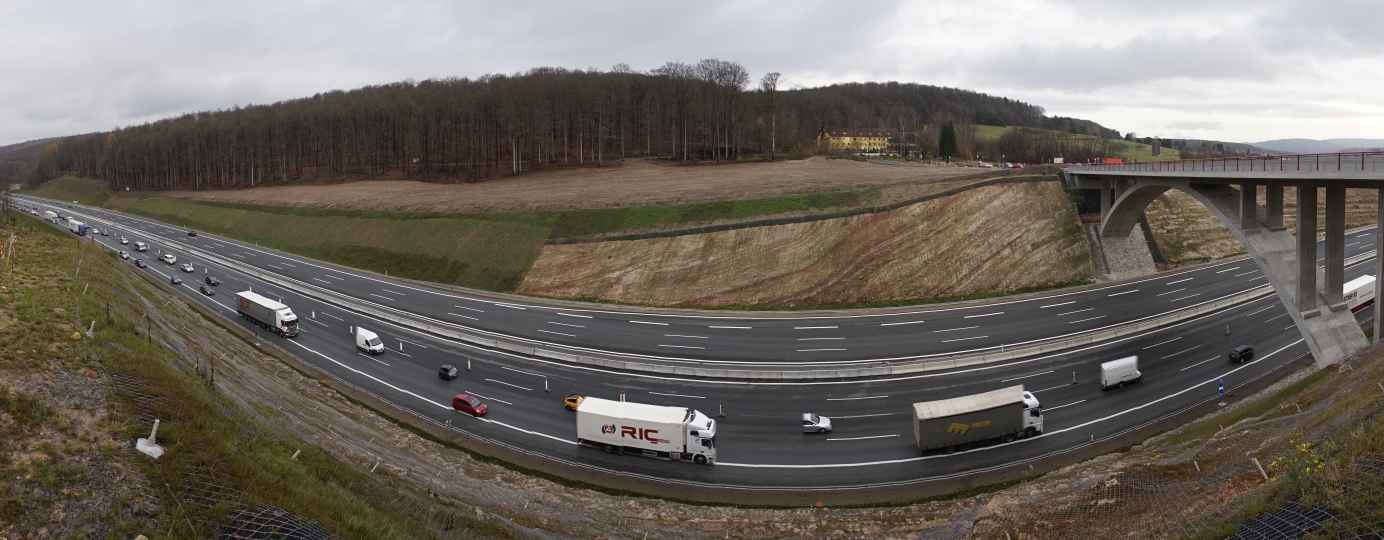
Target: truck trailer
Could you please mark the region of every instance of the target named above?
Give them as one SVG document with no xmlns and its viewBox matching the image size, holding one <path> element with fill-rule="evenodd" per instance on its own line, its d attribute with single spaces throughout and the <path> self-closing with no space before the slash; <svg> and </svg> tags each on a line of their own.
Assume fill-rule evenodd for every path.
<svg viewBox="0 0 1384 540">
<path fill-rule="evenodd" d="M 684 407 L 650 405 L 586 397 L 576 406 L 577 439 L 579 443 L 615 453 L 626 453 L 664 459 L 674 459 L 709 465 L 716 462 L 715 421 L 700 411 Z"/>
<path fill-rule="evenodd" d="M 243 317 L 284 337 L 293 337 L 299 335 L 300 331 L 297 322 L 298 318 L 288 306 L 259 294 L 251 291 L 237 292 L 237 312 Z"/>
<path fill-rule="evenodd" d="M 70 219 L 67 224 L 69 231 L 77 235 L 82 236 L 86 235 L 90 228 L 89 226 L 82 222 Z"/>
<path fill-rule="evenodd" d="M 1358 312 L 1367 307 L 1373 304 L 1375 293 L 1375 277 L 1371 275 L 1364 275 L 1348 282 L 1343 285 L 1343 298 L 1352 312 Z"/>
<path fill-rule="evenodd" d="M 921 452 L 943 449 L 957 449 L 973 445 L 1009 441 L 1041 434 L 1044 428 L 1040 402 L 1020 384 L 979 394 L 913 404 L 915 444 Z"/>
</svg>

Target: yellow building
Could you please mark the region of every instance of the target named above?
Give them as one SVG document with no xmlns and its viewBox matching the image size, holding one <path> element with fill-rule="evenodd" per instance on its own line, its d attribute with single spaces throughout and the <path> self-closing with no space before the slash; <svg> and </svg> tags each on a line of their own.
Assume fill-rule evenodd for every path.
<svg viewBox="0 0 1384 540">
<path fill-rule="evenodd" d="M 891 137 L 888 132 L 882 131 L 854 130 L 845 130 L 841 131 L 824 131 L 819 139 L 830 152 L 856 152 L 881 153 L 888 150 Z"/>
</svg>

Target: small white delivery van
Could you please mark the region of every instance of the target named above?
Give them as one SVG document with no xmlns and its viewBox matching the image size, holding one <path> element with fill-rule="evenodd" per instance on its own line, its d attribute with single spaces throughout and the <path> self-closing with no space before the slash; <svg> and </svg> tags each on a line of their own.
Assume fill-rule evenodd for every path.
<svg viewBox="0 0 1384 540">
<path fill-rule="evenodd" d="M 375 332 L 363 328 L 357 327 L 355 333 L 356 347 L 360 350 L 370 354 L 380 354 L 384 352 L 384 347 L 381 340 Z"/>
<path fill-rule="evenodd" d="M 1138 370 L 1138 356 L 1129 356 L 1101 364 L 1101 386 L 1103 391 L 1118 387 L 1139 382 L 1143 374 Z"/>
</svg>

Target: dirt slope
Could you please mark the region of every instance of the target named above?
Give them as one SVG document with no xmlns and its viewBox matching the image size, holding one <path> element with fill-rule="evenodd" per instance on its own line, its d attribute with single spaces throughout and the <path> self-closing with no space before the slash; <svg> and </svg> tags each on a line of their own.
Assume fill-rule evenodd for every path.
<svg viewBox="0 0 1384 540">
<path fill-rule="evenodd" d="M 877 163 L 816 157 L 803 160 L 699 166 L 676 166 L 649 160 L 632 160 L 619 167 L 573 169 L 535 173 L 524 176 L 470 184 L 439 184 L 411 181 L 367 181 L 328 185 L 301 185 L 226 191 L 194 191 L 172 192 L 172 196 L 202 200 L 256 204 L 329 207 L 373 210 L 386 209 L 447 213 L 516 210 L 618 207 L 743 199 L 826 191 L 843 191 L 915 181 L 949 178 L 983 171 L 975 168 L 907 163 Z"/>
<path fill-rule="evenodd" d="M 1213 216 L 1193 198 L 1173 189 L 1157 199 L 1145 211 L 1158 246 L 1173 265 L 1210 260 L 1244 253 L 1243 248 Z M 1376 194 L 1374 190 L 1362 189 L 1346 189 L 1346 228 L 1352 228 L 1374 224 L 1376 215 Z M 1285 222 L 1292 233 L 1297 213 L 1296 192 L 1292 189 L 1284 189 Z M 1318 190 L 1318 232 L 1324 231 L 1324 218 L 1325 190 Z M 1259 198 L 1263 205 L 1264 195 L 1260 189 Z"/>
<path fill-rule="evenodd" d="M 1091 275 L 1088 250 L 1074 212 L 1058 182 L 1045 182 L 986 187 L 884 213 L 805 223 L 645 240 L 545 246 L 518 289 L 519 293 L 651 305 L 713 306 L 737 305 L 780 306 L 862 304 L 1007 292 L 1083 280 Z"/>
</svg>

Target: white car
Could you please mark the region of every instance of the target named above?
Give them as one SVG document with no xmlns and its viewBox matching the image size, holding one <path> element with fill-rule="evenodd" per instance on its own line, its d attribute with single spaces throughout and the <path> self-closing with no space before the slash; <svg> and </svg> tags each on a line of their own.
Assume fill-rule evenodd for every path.
<svg viewBox="0 0 1384 540">
<path fill-rule="evenodd" d="M 190 273 L 194 272 L 194 268 L 192 264 L 188 263 L 185 263 L 180 267 L 182 271 L 186 273 Z"/>
<path fill-rule="evenodd" d="M 173 254 L 164 254 L 161 258 L 162 261 L 169 265 L 175 264 L 177 260 Z"/>
<path fill-rule="evenodd" d="M 125 251 L 121 251 L 120 254 L 120 258 L 123 260 L 128 260 L 129 258 L 129 253 Z"/>
<path fill-rule="evenodd" d="M 828 433 L 832 431 L 832 424 L 830 418 L 821 416 L 810 412 L 802 414 L 802 433 Z"/>
<path fill-rule="evenodd" d="M 129 242 L 128 238 L 122 236 L 120 239 L 120 244 L 123 245 L 127 245 L 130 243 Z"/>
</svg>

